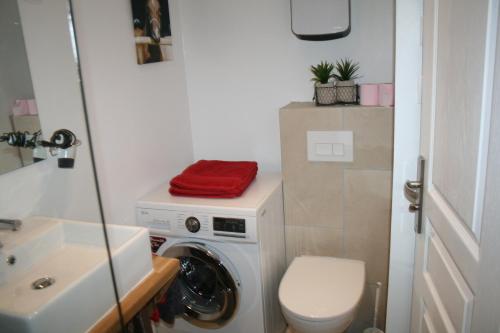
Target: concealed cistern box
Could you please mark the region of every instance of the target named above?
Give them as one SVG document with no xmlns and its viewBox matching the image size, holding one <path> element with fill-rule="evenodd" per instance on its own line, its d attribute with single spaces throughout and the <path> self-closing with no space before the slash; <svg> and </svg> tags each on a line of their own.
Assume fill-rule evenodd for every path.
<svg viewBox="0 0 500 333">
<path fill-rule="evenodd" d="M 347 36 L 350 32 L 350 0 L 290 0 L 291 10 L 291 25 L 292 31 L 299 39 L 316 41 L 336 39 Z"/>
<path fill-rule="evenodd" d="M 353 131 L 307 131 L 307 152 L 309 161 L 338 162 L 353 162 Z"/>
</svg>

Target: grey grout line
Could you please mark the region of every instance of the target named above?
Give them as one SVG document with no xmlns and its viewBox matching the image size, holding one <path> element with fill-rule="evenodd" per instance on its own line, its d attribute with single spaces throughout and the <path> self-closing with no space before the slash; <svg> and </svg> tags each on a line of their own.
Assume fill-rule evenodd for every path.
<svg viewBox="0 0 500 333">
<path fill-rule="evenodd" d="M 345 233 L 346 225 L 345 214 L 346 198 L 346 194 L 345 173 L 345 169 L 346 171 L 345 167 L 342 171 L 342 255 L 344 256 L 346 255 L 345 242 Z"/>
<path fill-rule="evenodd" d="M 345 214 L 345 207 L 346 203 L 345 194 L 345 170 L 347 169 L 347 165 L 343 165 L 345 166 L 342 166 L 342 201 L 341 210 L 342 208 L 341 216 L 341 220 L 342 224 L 341 233 L 342 237 L 341 238 L 342 245 L 341 250 L 342 255 L 344 258 L 346 254 L 345 245 L 345 231 L 346 227 Z M 342 110 L 342 130 L 346 130 L 345 127 L 346 127 L 345 122 L 345 113 L 350 111 Z M 355 146 L 354 137 L 353 142 L 353 151 L 355 147 Z"/>
</svg>

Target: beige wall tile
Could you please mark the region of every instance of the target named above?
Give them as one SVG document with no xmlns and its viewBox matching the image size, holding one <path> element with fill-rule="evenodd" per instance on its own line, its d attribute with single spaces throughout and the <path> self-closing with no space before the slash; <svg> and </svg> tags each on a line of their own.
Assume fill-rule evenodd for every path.
<svg viewBox="0 0 500 333">
<path fill-rule="evenodd" d="M 283 170 L 292 167 L 298 163 L 302 165 L 307 162 L 307 156 L 306 133 L 310 130 L 341 130 L 343 119 L 342 109 L 324 108 L 310 108 L 306 109 L 294 108 L 284 108 L 280 110 L 280 130 L 282 157 L 282 162 Z"/>
<path fill-rule="evenodd" d="M 352 130 L 354 135 L 354 162 L 346 167 L 348 168 L 365 169 L 375 169 L 392 170 L 393 144 L 393 108 L 381 107 L 364 107 L 362 108 L 353 108 L 344 112 L 344 130 Z"/>
<path fill-rule="evenodd" d="M 289 167 L 284 174 L 284 195 L 286 224 L 291 225 L 316 226 L 330 227 L 341 229 L 343 224 L 342 219 L 343 203 L 343 170 L 334 164 L 326 163 L 306 163 L 301 165 L 299 164 Z"/>
<path fill-rule="evenodd" d="M 361 333 L 365 328 L 373 326 L 373 317 L 374 311 L 375 293 L 376 287 L 372 284 L 366 284 L 364 294 L 359 306 L 357 314 L 352 324 L 347 332 L 350 333 Z M 381 300 L 379 304 L 379 315 L 377 321 L 377 327 L 382 328 L 385 326 L 385 321 L 380 313 L 380 311 L 384 312 L 383 316 L 385 317 L 385 304 Z M 381 289 L 381 296 L 386 292 Z"/>
<path fill-rule="evenodd" d="M 306 139 L 305 135 L 308 130 L 352 130 L 354 135 L 354 163 L 330 163 L 350 168 L 392 170 L 393 144 L 393 122 L 394 110 L 390 107 L 362 107 L 356 106 L 336 107 L 315 107 L 310 103 L 299 103 L 295 102 L 280 110 L 280 125 L 283 169 L 287 167 L 291 162 L 303 161 L 307 160 Z"/>
<path fill-rule="evenodd" d="M 385 307 L 388 272 L 390 224 L 391 192 L 391 179 L 392 175 L 390 171 L 345 170 L 344 177 L 345 204 L 344 209 L 344 235 L 345 257 L 366 261 L 367 277 L 368 283 L 379 281 L 383 284 L 381 300 L 381 310 L 379 314 L 379 322 L 383 325 L 385 316 Z M 360 320 L 366 320 L 366 316 L 373 312 L 373 303 L 369 301 L 373 295 L 365 294 L 360 311 Z"/>
<path fill-rule="evenodd" d="M 287 262 L 290 263 L 294 257 L 302 255 L 309 255 L 328 256 L 341 257 L 343 251 L 342 230 L 340 229 L 325 227 L 308 227 L 285 225 Z"/>
<path fill-rule="evenodd" d="M 383 285 L 379 316 L 379 327 L 384 327 L 389 247 L 392 155 L 393 145 L 393 109 L 377 107 L 316 107 L 309 103 L 293 103 L 280 111 L 280 119 L 286 229 L 286 246 L 288 263 L 296 256 L 304 254 L 343 257 L 366 261 L 368 283 L 381 281 Z M 354 163 L 307 162 L 306 135 L 307 130 L 352 130 L 354 134 Z M 357 332 L 371 325 L 373 311 L 374 293 L 374 286 L 368 285 L 361 303 L 359 313 L 350 332 Z"/>
<path fill-rule="evenodd" d="M 311 162 L 307 161 L 306 134 L 307 130 L 340 130 L 342 125 L 342 109 L 324 108 L 314 108 L 305 110 L 299 108 L 295 109 L 282 109 L 280 113 L 281 127 L 282 167 L 284 183 L 286 223 L 294 225 L 312 225 L 342 228 L 342 165 L 337 163 Z"/>
</svg>

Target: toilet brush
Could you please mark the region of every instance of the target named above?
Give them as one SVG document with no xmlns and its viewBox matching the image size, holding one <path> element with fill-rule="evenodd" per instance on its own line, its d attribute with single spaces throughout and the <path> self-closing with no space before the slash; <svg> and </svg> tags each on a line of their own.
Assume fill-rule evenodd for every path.
<svg viewBox="0 0 500 333">
<path fill-rule="evenodd" d="M 365 333 L 384 333 L 383 331 L 377 328 L 377 321 L 379 304 L 380 294 L 380 289 L 382 285 L 382 283 L 381 282 L 377 282 L 375 283 L 376 287 L 375 297 L 374 312 L 373 323 L 373 327 L 367 328 L 362 332 Z"/>
</svg>

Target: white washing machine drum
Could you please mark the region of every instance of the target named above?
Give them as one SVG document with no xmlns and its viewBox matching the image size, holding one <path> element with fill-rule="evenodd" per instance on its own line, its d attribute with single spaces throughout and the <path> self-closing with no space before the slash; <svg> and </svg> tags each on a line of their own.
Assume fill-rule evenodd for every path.
<svg viewBox="0 0 500 333">
<path fill-rule="evenodd" d="M 238 289 L 239 282 L 228 266 L 228 262 L 206 244 L 194 243 L 178 243 L 167 249 L 162 256 L 180 259 L 180 271 L 175 284 L 178 293 L 181 298 L 180 302 L 183 307 L 182 317 L 193 325 L 204 328 L 220 328 L 229 322 L 235 314 L 238 304 Z"/>
</svg>

